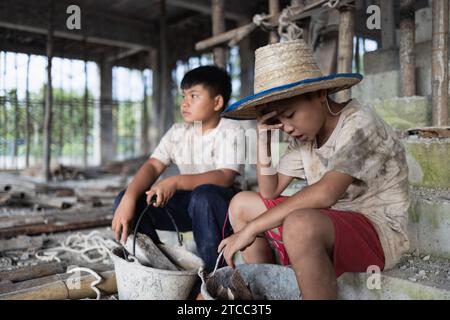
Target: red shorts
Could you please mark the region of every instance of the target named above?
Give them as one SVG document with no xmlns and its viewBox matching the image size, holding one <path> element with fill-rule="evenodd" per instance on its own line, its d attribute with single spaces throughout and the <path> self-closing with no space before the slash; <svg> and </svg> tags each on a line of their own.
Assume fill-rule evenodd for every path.
<svg viewBox="0 0 450 320">
<path fill-rule="evenodd" d="M 335 234 L 333 253 L 333 263 L 336 276 L 337 277 L 346 272 L 366 272 L 368 267 L 372 265 L 377 265 L 382 271 L 384 268 L 384 253 L 377 233 L 369 219 L 360 213 L 340 211 L 331 209 L 321 209 L 322 213 L 326 215 L 332 220 Z M 265 232 L 270 238 L 273 238 L 272 243 L 278 254 L 280 262 L 284 265 L 290 264 L 284 245 L 282 243 L 282 226 Z M 289 197 L 281 196 L 276 199 L 270 200 L 261 197 L 267 209 L 271 209 Z"/>
</svg>

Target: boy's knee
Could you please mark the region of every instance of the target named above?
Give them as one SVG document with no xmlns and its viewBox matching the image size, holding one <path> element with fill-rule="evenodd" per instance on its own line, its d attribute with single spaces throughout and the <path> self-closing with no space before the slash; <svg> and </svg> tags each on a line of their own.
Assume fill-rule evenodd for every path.
<svg viewBox="0 0 450 320">
<path fill-rule="evenodd" d="M 231 219 L 235 218 L 240 219 L 244 218 L 242 216 L 245 210 L 244 209 L 245 204 L 248 202 L 248 194 L 251 192 L 245 191 L 241 192 L 240 192 L 233 197 L 230 202 L 229 208 L 229 212 Z"/>
<path fill-rule="evenodd" d="M 320 227 L 320 213 L 316 212 L 316 210 L 302 209 L 304 210 L 297 210 L 289 214 L 285 219 L 283 223 L 283 241 L 288 247 L 290 243 L 295 243 L 295 246 L 300 246 L 308 244 L 315 241 L 319 240 L 322 233 Z"/>
</svg>

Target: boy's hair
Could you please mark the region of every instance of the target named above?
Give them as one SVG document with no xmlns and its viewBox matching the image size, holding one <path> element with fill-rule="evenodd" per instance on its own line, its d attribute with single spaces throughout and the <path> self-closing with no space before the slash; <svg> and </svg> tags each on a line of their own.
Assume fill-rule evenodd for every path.
<svg viewBox="0 0 450 320">
<path fill-rule="evenodd" d="M 181 82 L 181 89 L 187 89 L 193 86 L 198 85 L 203 85 L 208 91 L 211 97 L 214 97 L 218 95 L 222 95 L 224 102 L 224 107 L 227 106 L 231 96 L 232 88 L 231 79 L 228 73 L 224 70 L 214 65 L 208 66 L 201 66 L 197 68 L 191 70 L 185 74 Z"/>
</svg>

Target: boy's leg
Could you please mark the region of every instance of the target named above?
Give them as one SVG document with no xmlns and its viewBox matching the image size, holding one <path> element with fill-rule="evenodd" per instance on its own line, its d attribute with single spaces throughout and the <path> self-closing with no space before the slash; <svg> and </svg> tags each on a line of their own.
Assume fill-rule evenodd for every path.
<svg viewBox="0 0 450 320">
<path fill-rule="evenodd" d="M 244 228 L 247 223 L 268 210 L 267 209 L 258 193 L 248 191 L 244 191 L 236 195 L 231 201 L 229 209 L 229 218 L 234 231 L 235 232 L 239 231 Z M 264 238 L 257 237 L 252 245 L 251 245 L 242 252 L 245 263 L 274 263 L 273 253 L 268 241 Z"/>
<path fill-rule="evenodd" d="M 348 212 L 329 209 L 301 209 L 288 215 L 283 224 L 283 241 L 290 260 L 295 272 L 302 295 L 305 299 L 332 299 L 337 298 L 337 288 L 336 279 L 345 272 L 366 272 L 368 267 L 377 267 L 383 271 L 385 261 L 383 249 L 376 230 L 370 220 L 362 214 L 354 212 Z"/>
<path fill-rule="evenodd" d="M 231 226 L 226 219 L 229 203 L 231 199 L 239 190 L 235 188 L 229 188 L 221 187 L 216 185 L 206 184 L 198 187 L 191 192 L 189 204 L 187 210 L 192 222 L 192 228 L 194 237 L 199 255 L 204 260 L 205 268 L 209 273 L 213 270 L 218 256 L 217 249 L 219 244 L 223 238 L 229 236 L 232 232 Z"/>
<path fill-rule="evenodd" d="M 321 210 L 313 209 L 305 209 L 295 211 L 286 218 L 283 224 L 283 241 L 296 276 L 301 292 L 303 299 L 337 299 L 337 285 L 336 276 L 332 261 L 332 254 L 334 242 L 334 230 L 333 223 L 329 217 L 321 213 Z"/>
</svg>

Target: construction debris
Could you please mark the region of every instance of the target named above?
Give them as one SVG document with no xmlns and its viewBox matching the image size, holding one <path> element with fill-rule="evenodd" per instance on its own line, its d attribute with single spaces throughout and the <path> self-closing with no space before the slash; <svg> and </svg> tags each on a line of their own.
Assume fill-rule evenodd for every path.
<svg viewBox="0 0 450 320">
<path fill-rule="evenodd" d="M 421 138 L 450 138 L 450 127 L 424 127 L 420 128 L 416 128 L 408 129 L 407 131 L 408 135 L 413 136 L 415 135 Z"/>
<path fill-rule="evenodd" d="M 231 274 L 230 280 L 229 287 L 225 287 L 217 282 L 214 277 L 209 277 L 206 283 L 206 287 L 209 293 L 210 292 L 212 297 L 219 300 L 254 300 L 253 295 L 249 286 L 245 282 L 237 269 Z"/>
<path fill-rule="evenodd" d="M 182 269 L 176 265 L 149 237 L 144 234 L 138 233 L 136 239 L 135 251 L 135 256 L 141 264 L 149 267 L 164 270 L 178 271 Z M 134 235 L 129 235 L 125 246 L 126 250 L 133 255 L 133 249 Z"/>
<path fill-rule="evenodd" d="M 16 269 L 7 271 L 0 271 L 0 282 L 9 281 L 14 282 L 23 281 L 43 277 L 60 273 L 63 273 L 66 268 L 66 264 L 59 262 L 49 262 L 45 263 L 31 266 L 27 266 L 20 268 Z"/>
</svg>

